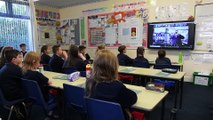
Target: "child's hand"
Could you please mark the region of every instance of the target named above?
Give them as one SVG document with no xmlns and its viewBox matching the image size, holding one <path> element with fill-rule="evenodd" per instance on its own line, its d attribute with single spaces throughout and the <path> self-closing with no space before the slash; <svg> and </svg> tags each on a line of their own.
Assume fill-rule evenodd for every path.
<svg viewBox="0 0 213 120">
<path fill-rule="evenodd" d="M 48 85 L 51 85 L 52 83 L 52 81 L 48 80 Z"/>
<path fill-rule="evenodd" d="M 67 51 L 62 51 L 62 58 L 63 56 L 64 60 L 67 60 L 68 56 L 66 52 Z"/>
</svg>

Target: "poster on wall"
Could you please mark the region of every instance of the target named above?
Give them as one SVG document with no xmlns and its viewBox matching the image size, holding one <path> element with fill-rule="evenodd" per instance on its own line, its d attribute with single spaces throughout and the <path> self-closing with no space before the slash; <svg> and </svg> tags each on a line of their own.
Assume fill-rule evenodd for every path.
<svg viewBox="0 0 213 120">
<path fill-rule="evenodd" d="M 80 45 L 80 30 L 79 19 L 71 19 L 67 20 L 62 20 L 61 22 L 60 29 L 59 27 L 62 39 L 62 44 L 67 45 L 73 44 L 78 45 Z"/>
<path fill-rule="evenodd" d="M 58 31 L 58 28 L 57 28 L 60 23 L 60 14 L 57 12 L 48 11 L 36 9 L 35 11 L 36 11 L 37 26 L 39 27 L 37 28 L 38 34 L 38 43 L 39 47 L 43 46 L 44 45 L 49 45 L 51 46 L 57 44 L 59 40 L 62 40 L 57 36 L 58 34 L 57 35 Z"/>
<path fill-rule="evenodd" d="M 122 44 L 127 46 L 128 47 L 142 46 L 146 46 L 146 42 L 143 41 L 147 41 L 147 36 L 143 36 L 148 34 L 147 33 L 147 27 L 145 27 L 148 20 L 148 12 L 147 8 L 142 8 L 137 10 L 123 11 L 116 12 L 103 14 L 98 15 L 88 16 L 88 40 L 89 38 L 88 43 L 89 47 L 95 47 L 100 44 L 104 44 L 109 47 L 116 47 Z"/>
<path fill-rule="evenodd" d="M 189 4 L 187 3 L 183 3 L 179 4 L 173 4 L 169 5 L 161 6 L 156 7 L 155 12 L 155 19 L 158 21 L 174 21 L 187 20 L 190 15 L 189 14 Z"/>
<path fill-rule="evenodd" d="M 213 8 L 213 3 L 211 4 L 204 4 L 198 5 L 196 6 L 195 19 L 196 26 L 195 43 L 195 49 L 198 50 L 213 50 L 213 21 L 212 23 L 213 15 L 213 11 L 212 6 Z"/>
</svg>

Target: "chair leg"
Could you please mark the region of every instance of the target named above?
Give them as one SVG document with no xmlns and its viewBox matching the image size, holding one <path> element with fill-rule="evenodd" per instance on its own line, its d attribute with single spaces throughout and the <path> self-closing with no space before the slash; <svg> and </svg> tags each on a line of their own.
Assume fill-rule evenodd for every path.
<svg viewBox="0 0 213 120">
<path fill-rule="evenodd" d="M 26 117 L 27 119 L 30 114 L 28 116 L 27 107 L 26 109 L 26 105 L 23 101 L 22 104 L 24 108 Z"/>
<path fill-rule="evenodd" d="M 10 109 L 10 111 L 8 116 L 8 120 L 10 120 L 14 107 L 15 106 L 11 106 Z"/>
</svg>

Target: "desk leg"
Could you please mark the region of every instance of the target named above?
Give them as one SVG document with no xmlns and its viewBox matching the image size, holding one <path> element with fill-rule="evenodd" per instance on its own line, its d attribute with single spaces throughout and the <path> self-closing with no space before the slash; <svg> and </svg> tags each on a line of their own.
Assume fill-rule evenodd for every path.
<svg viewBox="0 0 213 120">
<path fill-rule="evenodd" d="M 174 108 L 177 108 L 177 102 L 178 96 L 177 98 L 178 94 L 179 81 L 175 81 L 175 99 Z"/>
<path fill-rule="evenodd" d="M 180 98 L 180 102 L 179 107 L 181 110 L 182 106 L 183 94 L 183 88 L 184 76 L 181 80 L 180 87 L 181 87 L 180 91 L 181 89 Z"/>
<path fill-rule="evenodd" d="M 164 120 L 165 107 L 165 97 L 162 101 L 161 116 L 161 120 Z"/>
</svg>

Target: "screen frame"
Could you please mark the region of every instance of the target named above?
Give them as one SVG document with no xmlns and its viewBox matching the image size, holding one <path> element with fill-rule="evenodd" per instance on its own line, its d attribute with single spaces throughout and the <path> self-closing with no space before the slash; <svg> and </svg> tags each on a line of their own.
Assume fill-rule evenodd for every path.
<svg viewBox="0 0 213 120">
<path fill-rule="evenodd" d="M 194 21 L 165 21 L 163 22 L 152 22 L 148 23 L 148 35 L 147 39 L 148 37 L 147 44 L 147 48 L 150 49 L 161 49 L 176 50 L 194 50 L 195 44 L 194 46 L 195 42 L 195 33 L 196 23 L 195 25 Z M 151 43 L 150 39 L 152 39 L 153 33 L 150 32 L 150 27 L 151 25 L 149 24 L 162 24 L 169 23 L 167 24 L 172 23 L 183 23 L 185 22 L 192 23 L 190 27 L 189 28 L 189 35 L 191 38 L 189 39 L 193 39 L 192 44 L 191 42 L 192 46 L 191 48 L 180 48 L 164 47 L 151 47 L 150 41 Z M 191 35 L 192 34 L 194 35 Z"/>
</svg>

